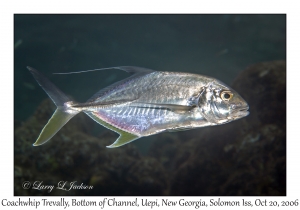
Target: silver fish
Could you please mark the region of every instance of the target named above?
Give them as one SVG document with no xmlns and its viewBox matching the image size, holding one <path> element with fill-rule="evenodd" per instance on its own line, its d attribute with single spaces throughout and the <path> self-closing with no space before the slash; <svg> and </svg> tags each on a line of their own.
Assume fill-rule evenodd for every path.
<svg viewBox="0 0 300 210">
<path fill-rule="evenodd" d="M 78 113 L 83 112 L 100 124 L 113 131 L 117 132 L 120 136 L 114 143 L 107 147 L 112 148 L 121 146 L 142 137 L 152 135 L 166 131 L 175 131 L 186 130 L 200 127 L 224 124 L 239 119 L 248 115 L 248 105 L 244 99 L 235 91 L 220 81 L 211 77 L 189 73 L 156 71 L 139 67 L 124 66 L 122 67 L 116 67 L 100 69 L 95 70 L 116 69 L 121 70 L 134 74 L 125 79 L 115 83 L 101 90 L 95 94 L 85 103 L 80 103 L 73 101 L 61 91 L 45 77 L 35 69 L 27 67 L 39 84 L 58 107 L 43 129 L 33 146 L 38 146 L 48 141 L 73 117 Z M 79 72 L 69 72 L 72 73 L 81 73 Z"/>
</svg>

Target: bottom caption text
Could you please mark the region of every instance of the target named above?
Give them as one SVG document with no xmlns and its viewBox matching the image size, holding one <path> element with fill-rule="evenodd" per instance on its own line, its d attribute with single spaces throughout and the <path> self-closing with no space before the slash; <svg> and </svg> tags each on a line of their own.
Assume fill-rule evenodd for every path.
<svg viewBox="0 0 300 210">
<path fill-rule="evenodd" d="M 151 209 L 163 207 L 187 207 L 196 209 L 208 207 L 223 207 L 253 207 L 257 206 L 268 207 L 299 207 L 299 199 L 289 200 L 280 200 L 259 198 L 255 199 L 249 199 L 239 198 L 235 199 L 217 198 L 204 198 L 199 199 L 195 198 L 190 198 L 186 199 L 182 198 L 156 198 L 158 199 L 140 198 L 129 197 L 127 198 L 99 198 L 95 199 L 91 198 L 86 199 L 70 198 L 53 198 L 49 199 L 45 198 L 32 198 L 4 199 L 1 200 L 1 207 L 10 207 L 14 206 L 21 207 L 33 207 L 37 208 L 46 207 L 61 207 L 65 209 L 70 207 L 79 206 L 97 206 L 101 209 L 113 207 L 122 207 L 126 206 L 135 207 L 145 207 Z"/>
</svg>

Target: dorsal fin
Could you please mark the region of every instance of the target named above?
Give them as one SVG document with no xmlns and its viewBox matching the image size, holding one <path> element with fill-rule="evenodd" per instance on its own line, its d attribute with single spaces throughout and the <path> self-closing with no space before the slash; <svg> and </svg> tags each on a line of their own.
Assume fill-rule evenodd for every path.
<svg viewBox="0 0 300 210">
<path fill-rule="evenodd" d="M 57 73 L 52 73 L 55 74 L 70 74 L 83 73 L 95 71 L 99 71 L 113 69 L 121 70 L 125 71 L 129 73 L 149 73 L 155 71 L 153 70 L 141 67 L 129 66 L 121 66 L 119 67 L 112 67 L 96 69 L 88 70 L 73 72 Z"/>
<path fill-rule="evenodd" d="M 123 70 L 130 73 L 134 73 L 133 75 L 110 85 L 106 87 L 95 93 L 92 97 L 87 100 L 87 102 L 92 102 L 108 93 L 118 86 L 122 84 L 126 83 L 134 79 L 141 77 L 150 73 L 155 72 L 154 70 L 147 69 L 145 68 L 128 66 L 124 66 L 122 67 L 113 67 L 114 69 L 118 69 Z"/>
<path fill-rule="evenodd" d="M 113 148 L 122 146 L 135 140 L 141 137 L 138 136 L 127 132 L 126 132 L 102 120 L 98 117 L 96 116 L 91 112 L 85 112 L 86 114 L 98 123 L 107 128 L 119 134 L 120 135 L 116 141 L 112 144 L 106 147 L 111 148 Z"/>
<path fill-rule="evenodd" d="M 52 73 L 55 74 L 73 74 L 90 72 L 95 71 L 99 71 L 113 69 L 120 70 L 124 71 L 128 73 L 135 73 L 129 77 L 119 81 L 102 89 L 94 94 L 92 97 L 87 100 L 87 102 L 91 102 L 107 93 L 111 90 L 115 88 L 117 86 L 121 84 L 123 84 L 135 78 L 140 77 L 155 71 L 153 70 L 141 67 L 131 66 L 122 66 L 118 67 L 112 67 L 96 69 L 81 71 L 74 72 L 58 73 Z"/>
</svg>

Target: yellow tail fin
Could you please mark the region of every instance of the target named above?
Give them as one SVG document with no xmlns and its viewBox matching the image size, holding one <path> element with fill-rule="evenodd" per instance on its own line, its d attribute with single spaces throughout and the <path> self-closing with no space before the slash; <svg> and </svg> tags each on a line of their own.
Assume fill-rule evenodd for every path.
<svg viewBox="0 0 300 210">
<path fill-rule="evenodd" d="M 71 102 L 71 101 L 68 96 L 67 96 L 52 83 L 44 76 L 36 70 L 30 67 L 27 67 L 28 69 L 32 74 L 38 83 L 50 97 L 57 107 L 57 109 L 56 110 L 43 129 L 40 134 L 33 146 L 38 146 L 43 144 L 52 138 L 69 120 L 77 114 L 80 112 L 78 111 L 70 110 L 70 109 L 66 104 L 67 102 Z"/>
</svg>

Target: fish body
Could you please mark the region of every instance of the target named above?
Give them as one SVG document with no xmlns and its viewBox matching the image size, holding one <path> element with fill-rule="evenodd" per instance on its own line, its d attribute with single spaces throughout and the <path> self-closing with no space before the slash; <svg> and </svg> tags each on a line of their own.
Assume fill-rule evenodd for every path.
<svg viewBox="0 0 300 210">
<path fill-rule="evenodd" d="M 74 116 L 80 112 L 84 112 L 90 117 L 98 123 L 120 134 L 120 136 L 113 144 L 107 147 L 113 148 L 121 146 L 144 136 L 148 136 L 167 131 L 173 131 L 186 130 L 201 127 L 222 124 L 230 122 L 248 115 L 248 106 L 244 99 L 235 91 L 218 80 L 211 77 L 196 74 L 176 72 L 169 72 L 155 71 L 148 69 L 137 67 L 114 67 L 114 69 L 120 69 L 134 74 L 127 78 L 111 85 L 101 90 L 95 94 L 85 103 L 78 103 L 70 99 L 45 77 L 36 70 L 28 66 L 28 68 L 42 88 L 43 88 L 57 106 L 57 109 L 44 128 L 34 145 L 40 145 L 51 139 L 54 134 L 69 120 Z"/>
</svg>

